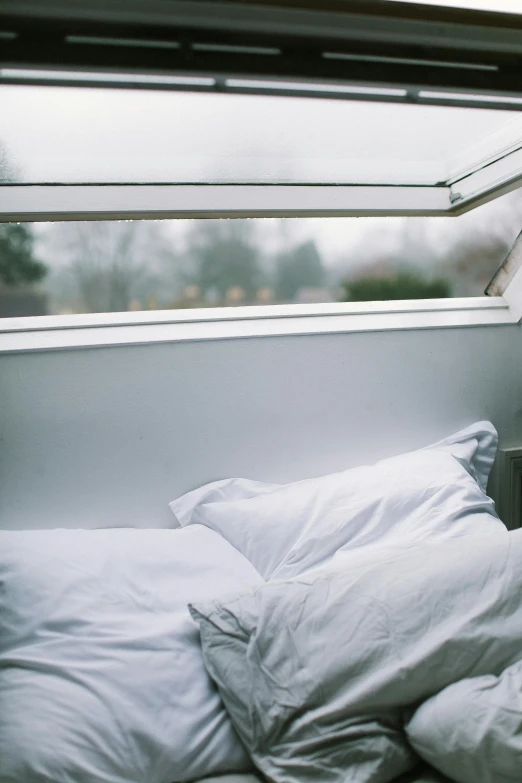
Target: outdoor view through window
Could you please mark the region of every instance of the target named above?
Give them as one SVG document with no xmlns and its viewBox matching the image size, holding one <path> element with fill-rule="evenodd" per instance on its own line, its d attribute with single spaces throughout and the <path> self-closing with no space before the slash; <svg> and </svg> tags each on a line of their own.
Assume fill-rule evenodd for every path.
<svg viewBox="0 0 522 783">
<path fill-rule="evenodd" d="M 457 218 L 374 218 L 112 221 L 0 224 L 0 316 L 5 317 L 73 313 L 106 312 L 203 307 L 474 296 L 481 294 L 516 238 L 522 226 L 522 192 L 516 191 Z"/>
<path fill-rule="evenodd" d="M 444 191 L 445 183 L 459 182 L 457 190 L 464 192 L 459 176 L 497 176 L 493 161 L 516 167 L 505 154 L 520 148 L 522 115 L 516 111 L 362 101 L 187 92 L 179 91 L 1 84 L 0 179 L 7 202 L 15 188 L 25 199 L 37 192 L 64 192 L 62 203 L 68 205 L 67 187 L 86 186 L 96 204 L 96 190 L 121 184 L 137 193 L 143 185 L 197 185 L 204 194 L 206 185 L 278 186 L 291 201 L 293 185 L 311 185 L 323 193 L 340 185 L 401 186 L 413 193 L 412 207 L 422 212 L 427 193 Z M 480 296 L 522 228 L 522 193 L 520 189 L 458 217 L 363 217 L 101 221 L 0 224 L 0 317 L 226 306 Z M 12 213 L 31 216 L 22 208 Z"/>
</svg>

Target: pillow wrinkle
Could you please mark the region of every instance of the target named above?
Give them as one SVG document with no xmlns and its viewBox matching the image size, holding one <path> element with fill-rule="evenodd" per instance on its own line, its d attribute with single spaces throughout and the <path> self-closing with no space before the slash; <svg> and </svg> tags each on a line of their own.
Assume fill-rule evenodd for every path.
<svg viewBox="0 0 522 783">
<path fill-rule="evenodd" d="M 287 579 L 329 564 L 340 550 L 375 546 L 394 539 L 415 542 L 500 531 L 503 527 L 495 512 L 493 502 L 485 494 L 487 480 L 497 447 L 497 434 L 490 422 L 478 422 L 444 440 L 425 448 L 382 460 L 373 465 L 353 468 L 328 475 L 276 486 L 243 479 L 226 479 L 191 492 L 171 502 L 170 507 L 182 525 L 203 524 L 219 533 L 248 559 L 265 580 Z"/>
<path fill-rule="evenodd" d="M 232 646 L 223 661 L 219 632 L 200 614 L 204 659 L 256 766 L 275 783 L 301 783 L 300 772 L 308 763 L 317 783 L 345 783 L 346 779 L 366 783 L 389 783 L 415 764 L 402 722 L 405 710 L 416 707 L 461 679 L 499 672 L 520 658 L 522 617 L 522 530 L 511 532 L 433 541 L 406 547 L 374 547 L 340 556 L 337 563 L 293 579 L 272 581 L 235 601 L 214 603 L 214 611 L 248 616 L 252 630 L 246 644 Z M 242 667 L 253 687 L 235 694 L 230 656 Z M 247 715 L 251 716 L 255 730 L 240 725 Z M 384 766 L 377 761 L 385 750 L 389 762 Z M 467 778 L 462 783 L 488 783 L 492 781 Z M 408 725 L 409 734 L 415 722 L 416 711 Z"/>
<path fill-rule="evenodd" d="M 206 670 L 201 653 L 199 626 L 188 613 L 187 601 L 213 599 L 263 584 L 258 572 L 234 547 L 205 526 L 192 526 L 186 530 L 132 529 L 0 531 L 0 783 L 81 783 L 182 783 L 213 774 L 248 771 L 252 766 Z"/>
</svg>

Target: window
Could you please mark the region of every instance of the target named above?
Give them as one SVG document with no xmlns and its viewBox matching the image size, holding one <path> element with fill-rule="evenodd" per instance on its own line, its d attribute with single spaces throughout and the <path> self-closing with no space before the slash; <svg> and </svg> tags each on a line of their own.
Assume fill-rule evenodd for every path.
<svg viewBox="0 0 522 783">
<path fill-rule="evenodd" d="M 472 296 L 480 295 L 519 232 L 522 173 L 522 97 L 518 66 L 520 16 L 491 18 L 449 9 L 489 5 L 479 0 L 452 0 L 423 16 L 418 7 L 390 3 L 346 4 L 262 6 L 239 2 L 233 19 L 222 4 L 173 4 L 171 14 L 139 3 L 136 12 L 84 10 L 71 16 L 66 3 L 46 9 L 0 13 L 0 280 L 3 314 L 111 312 L 152 309 Z"/>
<path fill-rule="evenodd" d="M 21 269 L 13 284 L 0 283 L 0 317 L 54 314 L 279 304 L 307 304 L 347 301 L 434 298 L 480 296 L 518 234 L 522 223 L 522 194 L 519 190 L 457 218 L 389 218 L 127 221 L 93 221 L 0 225 L 0 252 L 7 260 L 0 271 Z M 25 245 L 20 241 L 19 232 L 26 232 Z M 42 265 L 32 268 L 30 260 Z"/>
<path fill-rule="evenodd" d="M 441 186 L 470 174 L 522 143 L 522 114 L 517 112 L 346 100 L 271 96 L 67 87 L 48 87 L 3 85 L 0 89 L 1 114 L 0 136 L 13 158 L 10 181 L 27 185 L 64 184 L 167 184 L 368 185 Z"/>
<path fill-rule="evenodd" d="M 422 90 L 415 105 L 391 100 L 406 96 L 406 90 L 322 85 L 323 98 L 295 97 L 296 85 L 278 82 L 279 95 L 234 93 L 251 88 L 247 82 L 232 79 L 222 95 L 190 83 L 190 91 L 166 89 L 161 81 L 158 89 L 129 89 L 110 87 L 0 84 L 1 117 L 0 206 L 4 219 L 55 219 L 77 217 L 168 217 L 277 216 L 459 214 L 522 180 L 522 97 L 504 98 L 500 109 L 492 96 L 482 96 L 479 109 L 473 102 L 478 96 L 458 94 L 471 106 L 433 104 L 454 102 L 455 96 Z M 274 89 L 259 80 L 256 91 Z"/>
</svg>

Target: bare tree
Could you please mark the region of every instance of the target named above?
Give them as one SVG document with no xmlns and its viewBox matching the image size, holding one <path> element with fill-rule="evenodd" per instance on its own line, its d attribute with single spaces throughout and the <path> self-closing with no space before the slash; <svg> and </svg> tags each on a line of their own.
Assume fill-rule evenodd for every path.
<svg viewBox="0 0 522 783">
<path fill-rule="evenodd" d="M 454 295 L 481 295 L 498 267 L 502 263 L 522 228 L 522 191 L 516 191 L 466 214 L 452 223 L 453 229 L 441 266 L 445 267 L 447 274 L 454 279 Z M 460 223 L 460 231 L 456 230 Z"/>
<path fill-rule="evenodd" d="M 222 299 L 233 289 L 241 290 L 247 300 L 251 300 L 263 282 L 263 276 L 260 264 L 260 252 L 257 246 L 252 222 L 247 220 L 215 220 L 195 220 L 188 233 L 187 255 L 192 264 L 186 276 L 186 282 L 197 286 L 204 298 L 211 292 L 215 292 Z"/>
<path fill-rule="evenodd" d="M 58 253 L 65 258 L 65 265 L 54 274 L 59 280 L 61 298 L 75 303 L 75 307 L 85 312 L 122 312 L 134 307 L 141 307 L 161 289 L 161 282 L 158 278 L 158 269 L 172 250 L 158 223 L 141 221 L 92 221 L 57 224 L 54 234 L 53 241 Z"/>
<path fill-rule="evenodd" d="M 362 278 L 383 279 L 414 270 L 428 282 L 441 277 L 450 283 L 453 296 L 481 295 L 498 266 L 502 262 L 522 227 L 522 191 L 517 191 L 490 202 L 457 218 L 428 218 L 414 217 L 399 219 L 369 219 L 367 232 L 360 239 L 358 243 L 334 270 L 338 279 L 356 280 Z"/>
</svg>

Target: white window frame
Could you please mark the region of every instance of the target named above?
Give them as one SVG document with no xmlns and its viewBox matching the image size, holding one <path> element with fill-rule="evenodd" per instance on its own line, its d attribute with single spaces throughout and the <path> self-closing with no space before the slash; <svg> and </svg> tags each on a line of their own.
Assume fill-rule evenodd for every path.
<svg viewBox="0 0 522 783">
<path fill-rule="evenodd" d="M 230 308 L 102 314 L 51 316 L 0 319 L 0 354 L 67 349 L 94 348 L 142 344 L 167 343 L 264 337 L 360 333 L 419 329 L 462 328 L 512 325 L 518 323 L 522 314 L 505 297 L 473 298 L 336 304 L 257 306 Z"/>
<path fill-rule="evenodd" d="M 229 307 L 143 312 L 81 314 L 0 319 L 0 354 L 53 350 L 264 337 L 362 333 L 426 329 L 487 327 L 517 325 L 522 321 L 522 241 L 519 240 L 505 263 L 509 268 L 508 277 L 499 271 L 491 297 L 480 297 L 401 301 Z M 84 186 L 46 187 L 34 186 L 42 212 L 17 215 L 20 220 L 34 220 L 37 213 L 41 220 L 60 219 L 84 219 L 144 217 L 201 217 L 199 198 L 203 187 L 209 200 L 203 216 L 215 217 L 224 216 L 238 197 L 238 186 L 193 186 L 195 203 L 187 204 L 186 186 L 142 186 L 144 203 L 125 203 L 125 196 L 133 197 L 141 195 L 131 186 Z M 244 186 L 242 213 L 251 216 L 282 215 L 286 216 L 392 214 L 448 214 L 437 210 L 434 199 L 432 212 L 415 208 L 414 197 L 418 199 L 418 191 L 439 191 L 429 194 L 440 202 L 442 188 L 363 188 L 368 211 L 362 211 L 361 188 L 303 186 L 273 187 L 260 185 L 260 198 L 254 205 L 246 195 L 256 191 L 252 186 Z M 452 208 L 450 214 L 459 214 L 495 196 L 490 192 L 479 192 Z M 89 194 L 91 211 L 76 212 L 73 193 L 85 199 L 85 190 Z M 328 202 L 324 212 L 317 212 L 317 204 L 312 201 L 318 190 Z M 218 213 L 213 206 L 225 187 L 229 200 Z M 285 202 L 280 204 L 281 212 L 274 212 L 275 192 L 283 191 Z M 47 191 L 58 193 L 63 201 L 43 204 Z M 349 212 L 338 203 L 348 197 L 353 201 Z M 384 196 L 386 203 L 376 203 L 376 196 Z M 106 201 L 100 203 L 100 193 L 108 193 Z M 520 184 L 512 180 L 504 191 Z M 394 197 L 395 213 L 387 203 Z M 23 190 L 24 186 L 8 186 L 14 191 Z M 168 211 L 168 206 L 177 206 L 178 211 Z M 444 198 L 450 200 L 450 192 L 444 192 Z M 165 201 L 167 194 L 174 202 Z"/>
<path fill-rule="evenodd" d="M 444 215 L 452 210 L 450 187 L 352 186 L 277 185 L 22 185 L 0 185 L 0 222 L 73 220 L 250 217 L 337 217 L 385 215 L 399 216 L 416 215 Z"/>
<path fill-rule="evenodd" d="M 457 172 L 440 186 L 290 185 L 0 185 L 0 222 L 74 220 L 260 217 L 457 216 L 522 185 L 522 145 L 509 138 L 498 158 Z M 51 350 L 218 339 L 358 333 L 395 330 L 510 326 L 522 320 L 522 271 L 517 273 L 499 297 L 309 305 L 287 305 L 129 313 L 52 316 L 0 319 L 0 353 Z M 421 21 L 403 20 L 367 20 L 357 15 L 347 19 L 330 11 L 322 17 L 321 34 L 358 39 L 364 37 L 365 31 L 406 42 L 440 43 L 441 30 Z M 234 25 L 253 24 L 258 29 L 273 29 L 276 15 L 282 32 L 312 30 L 318 34 L 318 13 L 288 11 L 237 6 L 234 10 Z M 205 28 L 219 26 L 215 4 L 174 2 L 169 3 L 169 19 L 172 13 Z M 473 28 L 473 45 L 500 51 L 521 46 L 518 33 L 486 27 Z M 444 37 L 460 49 L 470 45 L 470 31 L 459 25 L 445 27 Z M 437 96 L 432 94 L 433 102 L 454 106 L 455 94 Z M 58 0 L 50 14 L 60 16 Z M 161 10 L 155 0 L 149 0 L 148 11 L 153 14 L 151 2 Z M 430 92 L 416 97 L 429 102 Z M 125 19 L 129 20 L 129 8 L 124 8 Z M 490 100 L 498 102 L 502 96 L 493 96 Z M 14 9 L 19 12 L 20 0 Z"/>
<path fill-rule="evenodd" d="M 440 186 L 344 185 L 182 185 L 99 185 L 0 185 L 0 222 L 38 222 L 80 220 L 298 217 L 304 218 L 317 217 L 440 216 L 457 217 L 522 185 L 522 147 L 491 163 Z"/>
</svg>

